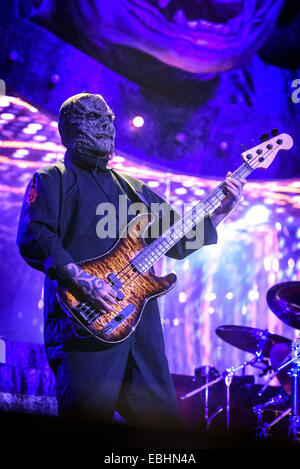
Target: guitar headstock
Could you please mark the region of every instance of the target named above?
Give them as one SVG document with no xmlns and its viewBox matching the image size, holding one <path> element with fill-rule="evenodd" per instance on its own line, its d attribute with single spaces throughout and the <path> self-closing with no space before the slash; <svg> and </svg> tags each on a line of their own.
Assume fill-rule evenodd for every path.
<svg viewBox="0 0 300 469">
<path fill-rule="evenodd" d="M 268 140 L 265 140 L 260 144 L 242 153 L 242 157 L 245 162 L 250 165 L 253 169 L 260 168 L 264 169 L 268 168 L 274 159 L 278 151 L 282 149 L 286 150 L 290 149 L 293 145 L 293 140 L 291 136 L 287 134 L 283 133 L 272 138 Z"/>
</svg>

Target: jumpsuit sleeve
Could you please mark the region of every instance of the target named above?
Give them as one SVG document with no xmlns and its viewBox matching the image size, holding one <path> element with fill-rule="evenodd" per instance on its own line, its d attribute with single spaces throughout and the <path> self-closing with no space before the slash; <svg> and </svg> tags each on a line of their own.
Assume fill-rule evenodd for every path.
<svg viewBox="0 0 300 469">
<path fill-rule="evenodd" d="M 63 247 L 59 235 L 59 222 L 61 190 L 60 177 L 57 171 L 54 170 L 50 171 L 40 171 L 34 174 L 26 189 L 20 216 L 17 234 L 17 243 L 21 255 L 30 266 L 45 273 L 50 278 L 55 278 L 56 269 L 70 263 L 74 262 L 71 256 Z"/>
<path fill-rule="evenodd" d="M 204 217 L 203 232 L 201 246 L 197 246 L 196 248 L 192 248 L 186 247 L 192 238 L 187 235 L 182 237 L 166 254 L 169 257 L 177 259 L 183 259 L 203 246 L 206 245 L 216 244 L 218 239 L 217 232 L 212 223 L 210 215 L 209 214 Z M 170 222 L 169 226 L 163 226 L 163 221 L 164 215 L 160 211 L 154 222 L 159 224 L 158 228 L 156 232 L 160 235 L 181 217 L 164 199 L 163 199 L 154 192 L 146 185 L 144 189 L 145 193 L 145 197 L 150 203 L 165 204 L 169 211 L 168 217 L 170 218 Z M 156 239 L 149 236 L 146 240 L 147 244 L 149 244 Z"/>
</svg>

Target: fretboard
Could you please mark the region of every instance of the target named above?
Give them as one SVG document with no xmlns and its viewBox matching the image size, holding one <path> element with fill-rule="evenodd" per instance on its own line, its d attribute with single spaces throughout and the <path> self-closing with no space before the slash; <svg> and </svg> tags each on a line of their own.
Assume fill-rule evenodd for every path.
<svg viewBox="0 0 300 469">
<path fill-rule="evenodd" d="M 144 273 L 148 271 L 153 264 L 167 252 L 182 238 L 186 235 L 208 214 L 218 207 L 221 201 L 226 195 L 224 192 L 224 181 L 223 181 L 190 210 L 159 237 L 146 247 L 132 260 L 132 264 L 139 272 Z M 254 169 L 245 161 L 230 177 L 246 178 Z"/>
</svg>

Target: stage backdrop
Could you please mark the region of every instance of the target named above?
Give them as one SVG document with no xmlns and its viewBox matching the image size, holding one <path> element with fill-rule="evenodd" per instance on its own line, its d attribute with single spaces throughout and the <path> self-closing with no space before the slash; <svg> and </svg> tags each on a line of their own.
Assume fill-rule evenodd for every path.
<svg viewBox="0 0 300 469">
<path fill-rule="evenodd" d="M 236 211 L 218 228 L 219 240 L 217 245 L 205 247 L 180 262 L 165 257 L 157 266 L 157 272 L 166 273 L 174 270 L 179 278 L 175 288 L 160 300 L 161 317 L 164 329 L 167 355 L 172 373 L 193 374 L 195 368 L 207 364 L 215 367 L 221 372 L 227 367 L 239 364 L 252 356 L 224 342 L 216 336 L 215 329 L 221 325 L 235 324 L 268 330 L 292 339 L 296 331 L 280 322 L 267 306 L 266 293 L 272 285 L 285 281 L 300 280 L 299 268 L 300 264 L 300 180 L 288 180 L 255 182 L 257 174 L 253 172 L 245 189 L 245 194 Z M 15 242 L 18 219 L 25 188 L 34 171 L 64 156 L 64 148 L 60 144 L 56 123 L 29 104 L 17 98 L 1 96 L 0 101 L 0 186 L 1 208 L 0 240 L 1 258 L 0 274 L 1 284 L 0 335 L 12 340 L 18 340 L 43 343 L 43 275 L 27 266 L 20 256 Z M 155 191 L 179 208 L 181 202 L 193 202 L 200 199 L 217 184 L 216 180 L 163 172 L 142 164 L 133 157 L 117 151 L 112 166 L 145 181 Z M 288 165 L 289 152 L 279 152 L 276 158 L 285 158 Z M 233 170 L 242 163 L 236 154 L 236 166 Z"/>
</svg>

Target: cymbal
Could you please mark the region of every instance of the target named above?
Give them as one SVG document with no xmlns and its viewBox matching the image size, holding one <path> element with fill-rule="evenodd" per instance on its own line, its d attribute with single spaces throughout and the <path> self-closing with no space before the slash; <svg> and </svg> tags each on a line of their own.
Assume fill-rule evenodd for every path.
<svg viewBox="0 0 300 469">
<path fill-rule="evenodd" d="M 263 346 L 262 353 L 263 357 L 269 358 L 271 349 L 274 344 L 279 343 L 291 344 L 291 340 L 286 338 L 261 329 L 258 329 L 245 326 L 229 325 L 224 325 L 218 327 L 215 331 L 219 337 L 228 343 L 244 351 L 254 354 L 260 351 L 260 344 L 266 335 L 266 340 Z"/>
<path fill-rule="evenodd" d="M 286 324 L 296 329 L 300 329 L 300 282 L 295 281 L 293 282 L 288 282 L 282 283 L 275 285 L 268 290 L 267 295 L 267 302 L 270 308 L 275 315 L 282 321 Z"/>
</svg>

